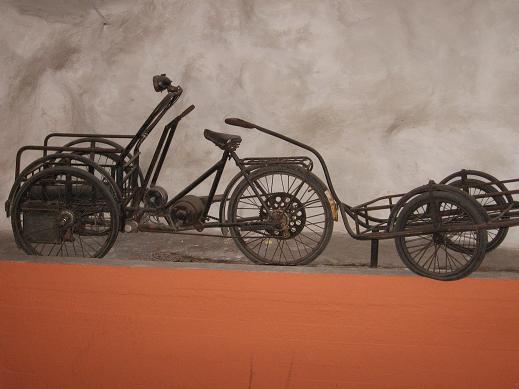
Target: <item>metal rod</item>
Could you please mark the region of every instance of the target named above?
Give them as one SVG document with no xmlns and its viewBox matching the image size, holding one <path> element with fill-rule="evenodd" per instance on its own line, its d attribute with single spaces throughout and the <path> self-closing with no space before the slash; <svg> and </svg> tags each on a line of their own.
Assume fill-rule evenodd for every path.
<svg viewBox="0 0 519 389">
<path fill-rule="evenodd" d="M 377 268 L 378 266 L 378 262 L 379 244 L 379 240 L 377 239 L 372 239 L 371 242 L 371 247 L 370 266 L 372 268 Z"/>
<path fill-rule="evenodd" d="M 158 163 L 151 181 L 151 186 L 155 185 L 157 181 L 163 166 L 163 164 L 168 153 L 174 135 L 176 131 L 176 129 L 181 117 L 177 115 L 177 118 L 173 119 L 165 128 L 169 129 L 168 137 L 167 138 L 162 152 Z"/>
<path fill-rule="evenodd" d="M 162 133 L 156 148 L 149 166 L 144 180 L 143 187 L 147 187 L 148 183 L 150 180 L 156 164 L 163 149 L 164 144 L 169 131 L 167 127 L 165 127 Z"/>
<path fill-rule="evenodd" d="M 211 187 L 210 191 L 208 195 L 204 210 L 202 214 L 202 218 L 206 218 L 211 206 L 213 202 L 213 198 L 216 192 L 219 183 L 228 158 L 229 158 L 229 152 L 225 151 L 224 152 L 220 161 L 220 166 L 217 171 Z"/>
<path fill-rule="evenodd" d="M 179 193 L 164 206 L 164 208 L 166 208 L 170 206 L 183 197 L 205 180 L 205 179 L 211 175 L 217 170 L 218 170 L 222 162 L 220 159 L 217 163 L 216 163 L 204 173 L 193 182 L 189 185 L 183 190 Z"/>
<path fill-rule="evenodd" d="M 51 133 L 47 135 L 44 140 L 43 146 L 47 146 L 50 139 L 54 137 L 78 138 L 88 137 L 89 138 L 103 138 L 122 139 L 120 138 L 131 139 L 136 135 L 130 134 L 108 134 L 86 133 L 66 133 L 54 132 L 56 133 Z"/>
<path fill-rule="evenodd" d="M 122 162 L 131 151 L 133 147 L 146 138 L 148 134 L 149 134 L 171 106 L 174 104 L 180 95 L 174 92 L 169 92 L 161 101 L 145 121 L 136 134 L 131 140 L 119 157 L 118 164 L 121 164 Z"/>
<path fill-rule="evenodd" d="M 100 151 L 98 152 L 116 153 L 120 151 L 114 148 L 94 148 L 88 147 L 50 146 L 32 145 L 28 145 L 20 148 L 17 153 L 16 157 L 15 176 L 18 176 L 20 172 L 21 157 L 24 152 L 29 150 L 38 151 L 59 151 L 85 152 Z"/>
</svg>

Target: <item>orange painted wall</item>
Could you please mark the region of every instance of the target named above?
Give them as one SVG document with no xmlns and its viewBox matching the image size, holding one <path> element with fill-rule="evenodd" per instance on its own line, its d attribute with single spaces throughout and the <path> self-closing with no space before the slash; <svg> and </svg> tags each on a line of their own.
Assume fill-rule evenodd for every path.
<svg viewBox="0 0 519 389">
<path fill-rule="evenodd" d="M 466 279 L 458 282 L 442 283 L 416 277 L 397 277 L 170 269 L 22 263 L 2 261 L 0 265 L 0 388 L 269 388 L 450 387 L 511 387 L 519 384 L 519 280 Z"/>
</svg>

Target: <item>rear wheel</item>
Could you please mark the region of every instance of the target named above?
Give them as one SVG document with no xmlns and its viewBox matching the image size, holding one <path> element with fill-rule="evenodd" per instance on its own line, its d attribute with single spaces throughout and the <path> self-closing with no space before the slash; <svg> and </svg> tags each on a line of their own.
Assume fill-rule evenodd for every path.
<svg viewBox="0 0 519 389">
<path fill-rule="evenodd" d="M 56 167 L 46 169 L 30 178 L 18 191 L 12 204 L 11 219 L 14 236 L 17 243 L 27 254 L 46 256 L 85 257 L 102 257 L 108 252 L 115 242 L 119 230 L 120 218 L 120 210 L 112 194 L 104 184 L 91 174 L 83 170 L 69 167 Z"/>
<path fill-rule="evenodd" d="M 485 216 L 475 204 L 461 194 L 437 191 L 417 196 L 404 206 L 395 224 L 395 231 L 407 231 L 411 236 L 403 236 L 395 238 L 396 248 L 401 258 L 408 268 L 417 274 L 434 279 L 447 281 L 459 279 L 467 276 L 477 269 L 484 259 L 487 240 L 487 234 L 485 230 L 479 230 L 471 229 L 471 225 L 485 223 Z M 452 226 L 460 227 L 467 225 L 466 231 L 446 232 L 440 232 L 443 229 L 447 229 Z M 421 231 L 429 231 L 433 228 L 439 232 L 428 232 L 417 235 Z"/>
<path fill-rule="evenodd" d="M 239 222 L 244 223 L 249 220 L 256 220 L 257 227 L 230 227 L 232 237 L 240 250 L 254 263 L 277 265 L 305 265 L 314 260 L 325 248 L 331 237 L 333 226 L 331 207 L 324 188 L 315 176 L 306 170 L 284 166 L 275 166 L 258 170 L 250 174 L 249 180 L 243 179 L 237 186 L 231 196 L 228 213 L 230 222 Z"/>
</svg>

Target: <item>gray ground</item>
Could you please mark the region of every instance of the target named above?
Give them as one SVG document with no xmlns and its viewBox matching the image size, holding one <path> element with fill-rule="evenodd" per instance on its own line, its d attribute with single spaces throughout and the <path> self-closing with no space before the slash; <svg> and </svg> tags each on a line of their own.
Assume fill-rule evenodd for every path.
<svg viewBox="0 0 519 389">
<path fill-rule="evenodd" d="M 252 266 L 251 262 L 237 249 L 231 239 L 150 233 L 127 234 L 121 233 L 113 248 L 105 258 L 92 262 L 122 265 L 155 266 L 159 263 L 165 265 L 181 262 L 186 263 L 195 263 L 199 266 L 205 264 L 213 264 L 229 266 L 235 268 L 256 270 L 261 267 Z M 310 265 L 304 267 L 304 271 L 333 272 L 356 272 L 374 274 L 379 273 L 388 274 L 407 273 L 394 247 L 393 241 L 381 241 L 379 253 L 379 269 L 369 269 L 370 243 L 365 241 L 357 241 L 343 234 L 336 233 L 325 251 Z M 479 276 L 502 277 L 514 277 L 519 276 L 519 250 L 499 248 L 487 255 L 478 272 Z M 24 260 L 30 259 L 19 250 L 14 242 L 11 231 L 4 230 L 0 232 L 0 258 Z M 264 268 L 271 270 L 283 270 L 271 266 Z M 290 267 L 289 271 L 300 271 Z"/>
</svg>

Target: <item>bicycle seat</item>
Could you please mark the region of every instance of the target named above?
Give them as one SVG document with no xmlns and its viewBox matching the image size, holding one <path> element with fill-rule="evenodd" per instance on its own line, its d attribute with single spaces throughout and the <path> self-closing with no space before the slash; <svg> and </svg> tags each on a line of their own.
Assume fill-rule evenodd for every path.
<svg viewBox="0 0 519 389">
<path fill-rule="evenodd" d="M 208 129 L 204 129 L 204 137 L 213 143 L 220 148 L 227 151 L 233 151 L 237 149 L 243 139 L 240 136 L 222 133 L 216 132 Z"/>
</svg>

